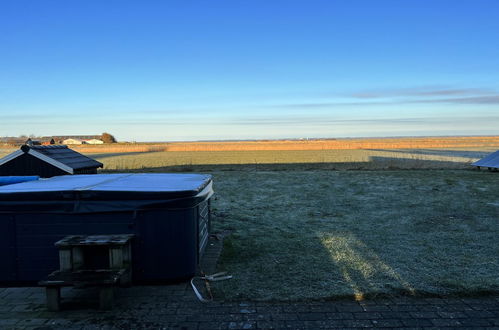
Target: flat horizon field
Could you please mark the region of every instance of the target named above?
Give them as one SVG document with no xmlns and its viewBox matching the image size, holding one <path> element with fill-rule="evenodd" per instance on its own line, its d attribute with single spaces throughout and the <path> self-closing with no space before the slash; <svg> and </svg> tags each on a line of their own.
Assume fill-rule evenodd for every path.
<svg viewBox="0 0 499 330">
<path fill-rule="evenodd" d="M 144 143 L 118 143 L 98 145 L 70 145 L 71 148 L 103 163 L 103 171 L 190 171 L 220 169 L 226 170 L 243 169 L 314 169 L 344 170 L 357 169 L 408 169 L 437 168 L 460 169 L 468 168 L 471 163 L 499 149 L 499 136 L 457 136 L 453 137 L 420 137 L 331 139 L 238 141 L 200 142 Z M 19 148 L 3 145 L 0 149 L 0 158 Z"/>
</svg>

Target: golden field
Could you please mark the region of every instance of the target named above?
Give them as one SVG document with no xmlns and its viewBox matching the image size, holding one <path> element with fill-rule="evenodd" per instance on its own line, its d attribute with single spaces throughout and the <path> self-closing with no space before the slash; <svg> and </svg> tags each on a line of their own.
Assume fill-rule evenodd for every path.
<svg viewBox="0 0 499 330">
<path fill-rule="evenodd" d="M 289 140 L 266 140 L 244 141 L 207 141 L 185 142 L 143 143 L 122 143 L 98 145 L 74 145 L 69 147 L 83 153 L 147 152 L 170 151 L 238 151 L 261 150 L 337 150 L 360 149 L 411 149 L 438 148 L 499 147 L 499 136 L 462 136 L 458 137 L 406 137 L 384 138 L 355 138 L 333 139 Z M 15 148 L 13 146 L 4 144 L 0 148 L 5 149 Z"/>
<path fill-rule="evenodd" d="M 303 140 L 271 140 L 249 141 L 220 141 L 198 142 L 175 142 L 151 144 L 152 143 L 137 143 L 133 144 L 121 143 L 114 145 L 89 145 L 75 146 L 74 149 L 83 152 L 128 152 L 163 151 L 239 151 L 262 150 L 337 150 L 360 149 L 408 149 L 439 148 L 488 147 L 499 147 L 499 136 L 491 136 L 489 137 L 426 137 L 392 138 L 369 138 L 347 139 L 325 139 Z"/>
</svg>

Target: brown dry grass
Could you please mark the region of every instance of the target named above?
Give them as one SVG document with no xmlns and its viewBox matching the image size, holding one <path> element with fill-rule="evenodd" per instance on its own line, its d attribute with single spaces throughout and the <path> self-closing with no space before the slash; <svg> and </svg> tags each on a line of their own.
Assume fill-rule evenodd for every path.
<svg viewBox="0 0 499 330">
<path fill-rule="evenodd" d="M 422 138 L 406 138 L 350 139 L 318 140 L 288 140 L 266 141 L 249 141 L 227 142 L 201 142 L 169 143 L 167 149 L 169 151 L 222 151 L 229 150 L 233 151 L 242 150 L 322 150 L 369 149 L 409 149 L 432 148 L 463 147 L 488 146 L 499 146 L 499 136 L 495 137 L 458 137 L 430 138 L 426 137 Z"/>
<path fill-rule="evenodd" d="M 178 142 L 151 144 L 142 143 L 132 144 L 98 145 L 75 146 L 74 149 L 84 153 L 92 153 L 101 152 L 105 153 L 134 152 L 180 151 L 245 151 L 268 150 L 342 150 L 365 149 L 408 149 L 441 148 L 484 147 L 499 147 L 499 136 L 491 136 L 489 137 L 419 137 L 397 138 L 370 138 L 348 139 L 298 140 L 271 140 L 249 141 L 191 142 Z"/>
<path fill-rule="evenodd" d="M 441 148 L 484 147 L 499 147 L 499 136 L 477 136 L 473 137 L 410 137 L 388 138 L 363 138 L 341 139 L 295 140 L 270 140 L 248 141 L 225 141 L 191 142 L 147 143 L 121 143 L 115 144 L 71 146 L 71 148 L 83 153 L 108 153 L 141 152 L 182 151 L 245 151 L 268 150 L 343 150 L 366 149 L 408 149 Z M 0 148 L 15 148 L 15 147 L 7 145 L 0 145 Z"/>
</svg>

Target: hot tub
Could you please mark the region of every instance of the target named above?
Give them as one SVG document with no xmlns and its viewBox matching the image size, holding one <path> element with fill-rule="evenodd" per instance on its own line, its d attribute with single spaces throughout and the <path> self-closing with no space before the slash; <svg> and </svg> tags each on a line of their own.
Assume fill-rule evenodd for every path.
<svg viewBox="0 0 499 330">
<path fill-rule="evenodd" d="M 211 176 L 198 174 L 96 174 L 92 175 L 65 176 L 0 186 L 0 265 L 0 283 L 36 282 L 58 268 L 58 251 L 53 243 L 68 235 L 135 234 L 132 249 L 134 282 L 181 280 L 193 276 L 208 239 L 210 224 L 210 198 L 213 193 Z"/>
</svg>

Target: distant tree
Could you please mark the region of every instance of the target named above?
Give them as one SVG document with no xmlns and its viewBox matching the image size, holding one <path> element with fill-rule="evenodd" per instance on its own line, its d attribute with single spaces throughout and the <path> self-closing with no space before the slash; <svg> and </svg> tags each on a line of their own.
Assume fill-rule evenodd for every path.
<svg viewBox="0 0 499 330">
<path fill-rule="evenodd" d="M 114 136 L 110 134 L 105 132 L 106 133 L 102 133 L 101 138 L 104 143 L 115 143 L 117 142 Z"/>
</svg>

